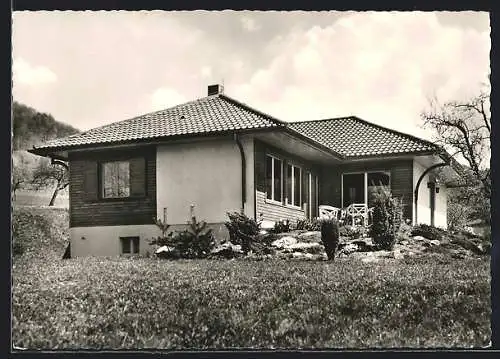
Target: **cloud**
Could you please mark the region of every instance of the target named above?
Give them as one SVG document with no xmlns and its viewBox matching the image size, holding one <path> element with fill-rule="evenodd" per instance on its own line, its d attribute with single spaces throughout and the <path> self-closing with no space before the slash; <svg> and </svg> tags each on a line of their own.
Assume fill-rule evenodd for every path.
<svg viewBox="0 0 500 359">
<path fill-rule="evenodd" d="M 30 64 L 22 58 L 17 58 L 13 60 L 12 72 L 13 70 L 13 80 L 14 84 L 18 84 L 25 85 L 36 86 L 56 82 L 57 78 L 56 74 L 48 68 L 44 66 L 34 66 Z"/>
<path fill-rule="evenodd" d="M 235 86 L 235 95 L 245 98 L 253 105 L 284 120 L 294 121 L 351 115 L 358 115 L 370 121 L 405 132 L 421 132 L 419 115 L 426 105 L 427 97 L 436 92 L 440 101 L 469 96 L 477 92 L 481 81 L 486 81 L 489 70 L 489 55 L 490 43 L 489 34 L 468 28 L 462 29 L 441 24 L 433 13 L 390 13 L 371 12 L 367 13 L 352 13 L 325 27 L 314 26 L 305 31 L 297 31 L 272 39 L 264 51 L 274 51 L 274 58 L 265 66 L 255 70 L 247 84 Z"/>
<path fill-rule="evenodd" d="M 249 32 L 253 32 L 258 30 L 261 29 L 261 25 L 253 18 L 248 16 L 242 16 L 240 19 L 243 29 Z"/>
<path fill-rule="evenodd" d="M 160 110 L 164 109 L 183 103 L 187 101 L 185 97 L 181 94 L 175 90 L 169 87 L 161 87 L 156 90 L 151 96 L 151 102 L 152 110 Z"/>
<path fill-rule="evenodd" d="M 211 76 L 212 74 L 212 68 L 209 66 L 203 66 L 201 69 L 201 74 L 202 78 L 206 78 Z"/>
<path fill-rule="evenodd" d="M 283 120 L 302 120 L 352 115 L 357 115 L 373 122 L 407 132 L 418 133 L 419 113 L 426 105 L 426 97 L 436 94 L 440 102 L 473 94 L 479 82 L 488 80 L 490 43 L 488 17 L 471 14 L 457 22 L 455 13 L 393 12 L 217 12 L 196 11 L 184 12 L 16 12 L 13 17 L 13 59 L 36 60 L 36 65 L 44 64 L 57 74 L 57 86 L 45 86 L 42 91 L 33 86 L 14 86 L 15 98 L 52 114 L 59 120 L 67 121 L 78 128 L 87 128 L 177 104 L 206 95 L 206 87 L 217 79 L 224 80 L 226 94 Z M 40 81 L 40 76 L 19 76 L 28 65 L 15 63 L 15 84 Z M 75 104 L 74 98 L 85 98 L 85 104 Z"/>
</svg>

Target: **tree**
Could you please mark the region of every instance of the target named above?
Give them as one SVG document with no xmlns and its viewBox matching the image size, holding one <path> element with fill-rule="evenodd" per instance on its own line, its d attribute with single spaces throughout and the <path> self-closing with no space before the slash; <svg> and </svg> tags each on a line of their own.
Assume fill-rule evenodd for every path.
<svg viewBox="0 0 500 359">
<path fill-rule="evenodd" d="M 63 162 L 56 162 L 54 165 L 47 160 L 42 160 L 36 168 L 33 173 L 32 186 L 37 190 L 50 187 L 55 186 L 51 199 L 48 206 L 53 206 L 59 192 L 64 189 L 69 185 L 69 179 L 68 170 L 66 166 Z"/>
<path fill-rule="evenodd" d="M 13 197 L 13 200 L 15 200 L 17 191 L 30 186 L 33 178 L 32 175 L 33 170 L 37 165 L 39 161 L 39 156 L 32 155 L 26 151 L 14 151 L 12 154 L 12 166 L 11 189 L 11 193 Z"/>
<path fill-rule="evenodd" d="M 435 131 L 436 135 L 435 142 L 451 152 L 453 157 L 460 156 L 466 160 L 471 170 L 471 175 L 467 183 L 472 186 L 479 185 L 485 197 L 489 199 L 491 195 L 491 174 L 489 164 L 489 160 L 491 152 L 491 115 L 489 107 L 489 88 L 483 88 L 477 96 L 465 101 L 451 101 L 440 105 L 436 98 L 430 100 L 430 109 L 421 113 L 421 117 L 424 122 L 424 127 L 429 127 Z"/>
</svg>

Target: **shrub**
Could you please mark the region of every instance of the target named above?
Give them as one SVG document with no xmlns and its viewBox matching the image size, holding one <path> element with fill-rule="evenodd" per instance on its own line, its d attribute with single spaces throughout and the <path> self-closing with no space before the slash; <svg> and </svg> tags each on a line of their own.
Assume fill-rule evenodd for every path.
<svg viewBox="0 0 500 359">
<path fill-rule="evenodd" d="M 361 232 L 359 228 L 355 226 L 346 225 L 339 227 L 339 235 L 342 237 L 346 237 L 350 239 L 357 239 L 361 237 Z"/>
<path fill-rule="evenodd" d="M 174 233 L 171 237 L 171 242 L 176 250 L 178 251 L 181 258 L 193 259 L 196 258 L 206 258 L 215 246 L 215 242 L 212 231 L 211 229 L 207 228 L 207 223 L 203 221 L 198 222 L 195 216 L 192 216 L 191 220 L 188 224 L 188 229 Z"/>
<path fill-rule="evenodd" d="M 281 233 L 291 232 L 291 224 L 289 219 L 285 219 L 287 220 L 276 221 L 274 227 L 271 232 L 276 234 Z"/>
<path fill-rule="evenodd" d="M 159 257 L 172 259 L 179 258 L 185 258 L 189 259 L 200 258 L 206 258 L 215 245 L 215 241 L 211 229 L 207 229 L 207 223 L 203 221 L 198 222 L 195 216 L 192 216 L 191 220 L 188 224 L 188 228 L 182 231 L 173 232 L 167 233 L 170 225 L 156 218 L 154 221 L 156 225 L 161 231 L 161 235 L 153 239 L 149 242 L 151 245 L 172 247 L 172 250 L 159 255 Z"/>
<path fill-rule="evenodd" d="M 236 212 L 228 212 L 229 221 L 225 221 L 225 225 L 228 230 L 230 238 L 230 242 L 234 244 L 241 245 L 242 251 L 246 254 L 250 251 L 251 247 L 251 243 L 254 241 L 256 236 L 259 232 L 259 225 L 255 220 L 248 217 L 244 214 Z"/>
<path fill-rule="evenodd" d="M 331 218 L 326 219 L 320 219 L 321 231 L 321 239 L 324 246 L 325 247 L 325 251 L 329 260 L 334 260 L 335 252 L 339 243 L 339 228 L 337 220 Z"/>
<path fill-rule="evenodd" d="M 297 230 L 318 231 L 320 231 L 320 224 L 318 220 L 319 219 L 314 218 L 312 219 L 301 219 L 297 220 L 296 227 Z"/>
<path fill-rule="evenodd" d="M 393 197 L 391 192 L 382 186 L 379 186 L 374 194 L 374 205 L 372 217 L 372 224 L 370 230 L 370 234 L 375 245 L 383 249 L 392 249 L 395 243 L 396 234 L 399 230 L 403 221 L 402 212 L 402 203 L 401 199 Z"/>
<path fill-rule="evenodd" d="M 157 237 L 152 239 L 149 243 L 151 244 L 149 245 L 163 246 L 167 246 L 172 245 L 172 240 L 171 238 L 173 233 L 172 232 L 167 234 L 170 225 L 157 218 L 153 218 L 154 223 L 160 230 L 161 231 L 161 235 Z"/>
<path fill-rule="evenodd" d="M 437 240 L 441 241 L 443 237 L 446 233 L 444 230 L 431 226 L 424 224 L 419 224 L 421 225 L 414 226 L 411 232 L 412 237 L 413 236 L 421 236 L 431 240 Z"/>
</svg>

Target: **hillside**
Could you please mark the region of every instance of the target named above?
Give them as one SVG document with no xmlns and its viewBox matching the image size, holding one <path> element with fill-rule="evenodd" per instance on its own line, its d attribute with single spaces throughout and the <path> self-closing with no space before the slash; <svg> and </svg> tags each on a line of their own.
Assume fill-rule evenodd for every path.
<svg viewBox="0 0 500 359">
<path fill-rule="evenodd" d="M 40 112 L 26 105 L 14 101 L 12 111 L 12 128 L 13 132 L 12 147 L 13 151 L 29 149 L 36 145 L 49 140 L 74 134 L 81 131 L 67 124 L 57 121 L 49 114 Z"/>
</svg>

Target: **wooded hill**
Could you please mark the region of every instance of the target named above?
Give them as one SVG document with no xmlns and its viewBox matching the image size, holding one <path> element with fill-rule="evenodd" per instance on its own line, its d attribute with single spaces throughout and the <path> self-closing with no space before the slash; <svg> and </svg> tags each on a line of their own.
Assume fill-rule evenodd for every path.
<svg viewBox="0 0 500 359">
<path fill-rule="evenodd" d="M 79 130 L 67 124 L 55 120 L 52 115 L 39 112 L 32 108 L 18 102 L 14 101 L 12 110 L 13 112 L 12 126 L 13 130 L 12 147 L 12 151 L 32 149 L 33 145 L 38 145 L 46 141 L 56 138 L 68 136 L 80 132 Z"/>
</svg>

